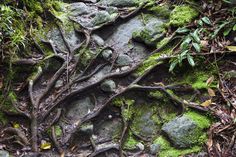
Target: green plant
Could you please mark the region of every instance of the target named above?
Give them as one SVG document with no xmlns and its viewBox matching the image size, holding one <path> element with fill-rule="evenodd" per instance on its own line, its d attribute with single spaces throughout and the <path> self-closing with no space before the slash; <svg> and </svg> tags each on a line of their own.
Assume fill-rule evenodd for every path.
<svg viewBox="0 0 236 157">
<path fill-rule="evenodd" d="M 191 32 L 187 35 L 186 36 L 180 46 L 180 50 L 179 53 L 176 58 L 175 58 L 171 60 L 171 64 L 169 70 L 171 73 L 174 70 L 177 65 L 182 65 L 183 60 L 187 59 L 188 63 L 193 67 L 195 66 L 195 63 L 192 55 L 192 52 L 197 52 L 198 54 L 201 50 L 200 42 L 200 38 L 199 35 L 200 31 L 201 30 L 197 29 L 193 32 Z M 186 33 L 190 31 L 189 29 L 183 28 L 179 28 L 177 31 L 177 33 Z"/>
</svg>

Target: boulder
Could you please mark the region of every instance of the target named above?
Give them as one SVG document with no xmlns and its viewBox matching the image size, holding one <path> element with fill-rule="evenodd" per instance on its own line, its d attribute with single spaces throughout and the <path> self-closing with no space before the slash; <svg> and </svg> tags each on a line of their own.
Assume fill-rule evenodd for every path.
<svg viewBox="0 0 236 157">
<path fill-rule="evenodd" d="M 162 130 L 168 137 L 174 145 L 175 147 L 180 148 L 186 148 L 190 147 L 197 142 L 200 135 L 199 132 L 201 130 L 195 121 L 194 121 L 190 118 L 184 115 L 180 117 L 178 117 L 163 125 Z"/>
</svg>

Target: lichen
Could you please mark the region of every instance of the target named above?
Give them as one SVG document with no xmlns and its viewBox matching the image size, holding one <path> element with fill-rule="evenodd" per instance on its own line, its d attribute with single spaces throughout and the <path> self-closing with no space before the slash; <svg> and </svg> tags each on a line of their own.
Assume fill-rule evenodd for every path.
<svg viewBox="0 0 236 157">
<path fill-rule="evenodd" d="M 166 140 L 163 136 L 161 136 L 157 138 L 154 142 L 155 144 L 159 144 L 160 146 L 160 151 L 159 156 L 162 157 L 177 157 L 188 154 L 193 153 L 195 153 L 201 151 L 202 147 L 200 146 L 195 146 L 191 148 L 185 149 L 176 149 L 175 147 L 171 146 L 171 143 Z"/>
<path fill-rule="evenodd" d="M 196 9 L 195 9 L 188 5 L 181 5 L 179 6 L 175 6 L 174 10 L 171 12 L 170 16 L 170 20 L 169 25 L 176 27 L 180 27 L 185 25 L 193 21 L 199 14 Z"/>
</svg>

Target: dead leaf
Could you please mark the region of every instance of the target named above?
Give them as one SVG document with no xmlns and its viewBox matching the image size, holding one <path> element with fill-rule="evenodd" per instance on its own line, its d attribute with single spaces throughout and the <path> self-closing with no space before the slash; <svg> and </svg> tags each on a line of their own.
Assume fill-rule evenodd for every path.
<svg viewBox="0 0 236 157">
<path fill-rule="evenodd" d="M 212 103 L 211 99 L 207 100 L 201 104 L 201 106 L 206 107 L 210 106 Z"/>
<path fill-rule="evenodd" d="M 208 88 L 208 94 L 212 97 L 216 96 L 214 90 L 210 88 Z"/>
<path fill-rule="evenodd" d="M 236 52 L 236 46 L 226 46 L 226 48 L 230 51 Z"/>
<path fill-rule="evenodd" d="M 214 76 L 211 76 L 206 82 L 207 86 L 209 86 L 214 80 Z"/>
</svg>

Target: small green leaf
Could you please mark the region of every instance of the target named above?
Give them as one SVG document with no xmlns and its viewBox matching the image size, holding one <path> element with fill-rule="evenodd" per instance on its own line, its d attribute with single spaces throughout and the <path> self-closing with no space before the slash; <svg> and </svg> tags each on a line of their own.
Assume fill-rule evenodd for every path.
<svg viewBox="0 0 236 157">
<path fill-rule="evenodd" d="M 202 20 L 203 22 L 209 25 L 211 25 L 211 21 L 210 20 L 208 17 L 203 17 Z"/>
<path fill-rule="evenodd" d="M 193 43 L 193 46 L 198 53 L 202 52 L 201 51 L 201 48 L 199 44 L 197 43 Z"/>
<path fill-rule="evenodd" d="M 188 52 L 188 50 L 186 50 L 184 51 L 179 55 L 183 58 Z"/>
<path fill-rule="evenodd" d="M 192 56 L 188 54 L 187 57 L 189 63 L 193 68 L 195 65 L 195 63 Z"/>
<path fill-rule="evenodd" d="M 233 27 L 233 31 L 236 31 L 236 23 Z"/>
<path fill-rule="evenodd" d="M 178 62 L 176 61 L 178 60 L 174 60 L 171 64 L 169 70 L 169 72 L 172 72 L 176 66 Z"/>
<path fill-rule="evenodd" d="M 200 43 L 200 39 L 198 33 L 198 29 L 197 29 L 192 33 L 191 34 L 191 35 L 193 38 L 197 43 Z"/>
<path fill-rule="evenodd" d="M 176 32 L 182 34 L 180 33 L 185 33 L 190 32 L 190 30 L 184 27 L 182 28 L 178 28 L 176 31 Z"/>
<path fill-rule="evenodd" d="M 203 21 L 201 20 L 199 20 L 198 23 L 199 26 L 203 26 Z"/>
<path fill-rule="evenodd" d="M 182 42 L 181 46 L 180 44 L 181 49 L 185 49 L 188 48 L 189 44 L 192 40 L 190 37 L 188 37 Z"/>
<path fill-rule="evenodd" d="M 225 29 L 223 33 L 225 35 L 223 36 L 228 36 L 232 29 L 233 28 L 229 27 Z"/>
</svg>

